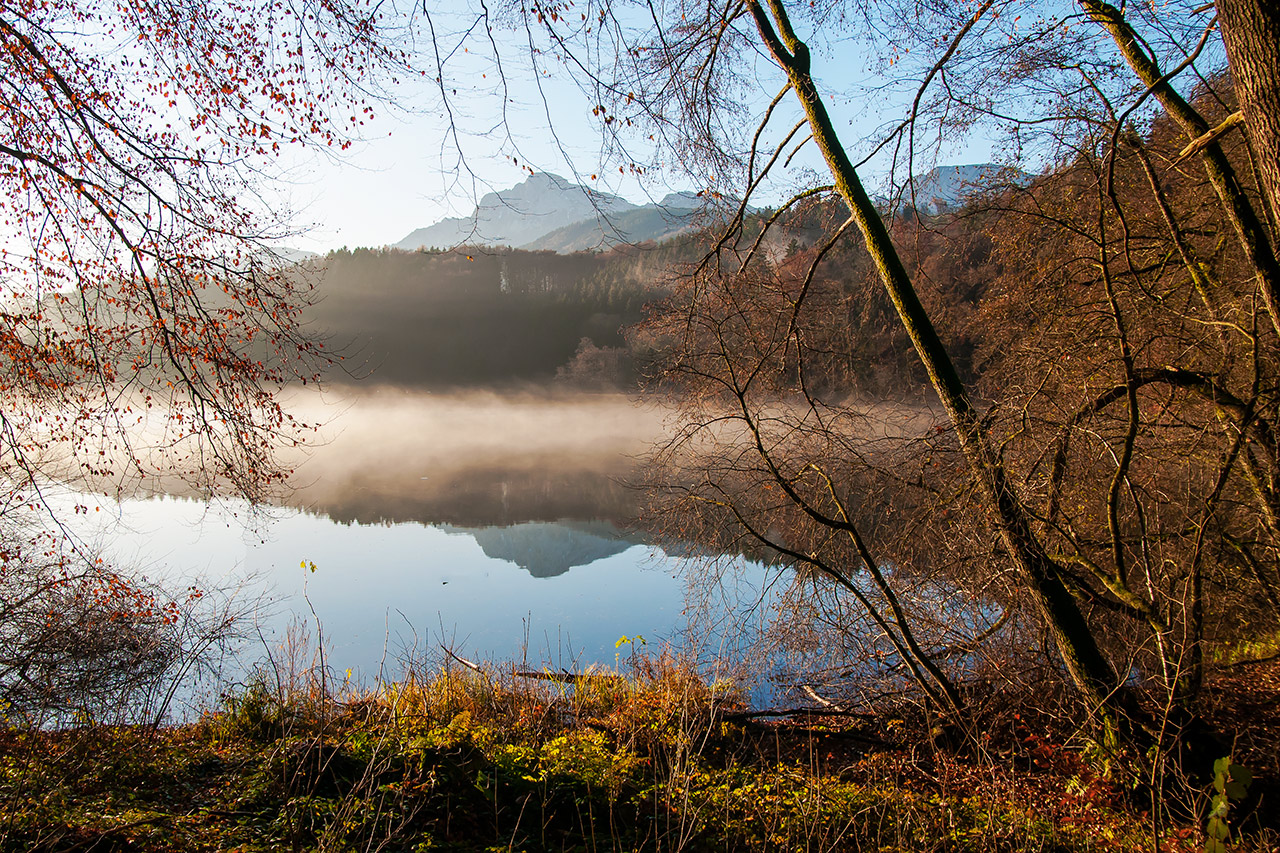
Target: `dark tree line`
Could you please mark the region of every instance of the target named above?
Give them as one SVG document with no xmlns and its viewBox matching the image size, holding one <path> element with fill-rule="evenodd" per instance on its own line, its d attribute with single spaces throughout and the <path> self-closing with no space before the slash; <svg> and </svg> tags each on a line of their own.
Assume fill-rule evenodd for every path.
<svg viewBox="0 0 1280 853">
<path fill-rule="evenodd" d="M 606 253 L 560 253 L 469 247 L 446 251 L 354 250 L 333 253 L 302 273 L 315 278 L 321 297 L 310 316 L 312 326 L 341 358 L 327 374 L 337 382 L 356 376 L 370 382 L 430 387 L 492 386 L 554 379 L 559 369 L 569 366 L 584 345 L 622 351 L 625 345 L 621 329 L 641 319 L 644 305 L 661 291 L 662 281 L 644 248 L 619 249 Z"/>
</svg>

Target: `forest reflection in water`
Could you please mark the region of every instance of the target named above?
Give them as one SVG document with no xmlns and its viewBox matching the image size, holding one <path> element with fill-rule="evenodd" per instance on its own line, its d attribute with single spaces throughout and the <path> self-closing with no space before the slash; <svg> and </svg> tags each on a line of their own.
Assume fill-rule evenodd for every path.
<svg viewBox="0 0 1280 853">
<path fill-rule="evenodd" d="M 536 577 L 552 577 L 652 540 L 640 530 L 645 500 L 637 485 L 641 457 L 662 434 L 664 413 L 655 407 L 642 407 L 623 395 L 570 395 L 480 392 L 431 394 L 382 387 L 366 393 L 344 392 L 345 410 L 322 431 L 319 444 L 298 467 L 291 505 L 349 524 L 421 523 L 474 538 L 488 556 L 513 562 Z M 294 407 L 305 416 L 310 413 L 306 403 Z"/>
<path fill-rule="evenodd" d="M 657 407 L 641 406 L 621 394 L 569 395 L 481 392 L 434 394 L 383 387 L 366 393 L 344 392 L 340 410 L 312 396 L 292 404 L 299 416 L 326 421 L 317 445 L 297 467 L 291 504 L 320 512 L 338 521 L 447 523 L 467 527 L 519 524 L 532 521 L 607 520 L 624 529 L 637 519 L 642 497 L 633 486 L 638 460 L 662 434 L 665 412 Z"/>
<path fill-rule="evenodd" d="M 116 513 L 126 534 L 115 536 L 114 554 L 179 577 L 194 570 L 216 583 L 239 577 L 270 587 L 275 600 L 261 633 L 267 645 L 278 642 L 291 618 L 322 627 L 331 668 L 366 675 L 394 673 L 403 658 L 435 653 L 442 643 L 467 656 L 569 667 L 615 663 L 619 637 L 643 635 L 651 645 L 680 641 L 688 620 L 679 546 L 663 547 L 645 527 L 643 492 L 635 487 L 641 456 L 662 436 L 666 412 L 619 395 L 495 394 L 429 394 L 382 387 L 368 392 L 344 389 L 294 398 L 290 409 L 301 419 L 324 423 L 316 446 L 297 462 L 294 490 L 264 518 L 247 525 L 245 507 L 213 506 L 175 496 L 124 501 Z M 725 591 L 724 616 L 739 608 L 755 612 L 757 578 Z"/>
</svg>

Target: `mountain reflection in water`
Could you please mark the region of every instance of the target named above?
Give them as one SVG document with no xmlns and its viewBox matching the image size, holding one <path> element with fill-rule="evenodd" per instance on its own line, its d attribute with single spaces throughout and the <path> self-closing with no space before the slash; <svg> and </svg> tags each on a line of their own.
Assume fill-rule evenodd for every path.
<svg viewBox="0 0 1280 853">
<path fill-rule="evenodd" d="M 623 552 L 635 544 L 643 544 L 638 536 L 626 536 L 610 523 L 601 521 L 587 522 L 564 521 L 560 522 L 526 522 L 503 527 L 465 528 L 441 525 L 443 531 L 472 536 L 488 557 L 512 562 L 536 578 L 550 578 L 563 574 L 572 568 L 587 565 Z"/>
<path fill-rule="evenodd" d="M 531 665 L 574 666 L 615 663 L 618 637 L 642 635 L 652 644 L 678 639 L 684 626 L 685 584 L 679 570 L 681 548 L 665 549 L 632 523 L 643 516 L 643 494 L 628 484 L 637 478 L 637 458 L 662 436 L 663 411 L 636 406 L 623 395 L 577 396 L 403 393 L 384 388 L 372 393 L 346 392 L 340 405 L 325 407 L 317 395 L 293 400 L 294 414 L 324 424 L 319 444 L 297 464 L 296 488 L 267 524 L 245 530 L 243 506 L 225 511 L 173 497 L 125 501 L 117 513 L 130 531 L 111 549 L 119 557 L 162 569 L 173 578 L 194 570 L 215 581 L 244 574 L 275 589 L 275 609 L 262 628 L 269 647 L 292 618 L 323 626 L 329 665 L 336 671 L 395 673 L 395 661 L 448 646 L 459 653 L 498 660 L 526 657 Z"/>
<path fill-rule="evenodd" d="M 344 398 L 354 402 L 332 423 L 323 443 L 298 467 L 298 490 L 290 504 L 343 523 L 372 524 L 420 523 L 474 538 L 488 556 L 512 562 L 539 578 L 549 578 L 651 541 L 633 530 L 643 505 L 641 493 L 631 484 L 637 477 L 636 459 L 660 437 L 663 414 L 657 410 L 641 408 L 623 395 L 552 395 L 527 392 L 505 395 L 486 392 L 431 394 L 382 388 L 367 392 L 346 391 Z"/>
</svg>

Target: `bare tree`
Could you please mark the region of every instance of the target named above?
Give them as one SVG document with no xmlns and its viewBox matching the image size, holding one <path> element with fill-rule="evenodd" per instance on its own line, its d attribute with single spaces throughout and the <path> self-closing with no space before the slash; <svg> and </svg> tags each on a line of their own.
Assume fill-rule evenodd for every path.
<svg viewBox="0 0 1280 853">
<path fill-rule="evenodd" d="M 645 169 L 628 145 L 656 144 L 712 192 L 742 198 L 737 215 L 692 278 L 663 337 L 678 341 L 673 369 L 715 403 L 695 409 L 683 447 L 705 451 L 710 442 L 719 473 L 697 481 L 696 498 L 717 507 L 722 522 L 824 574 L 854 597 L 866 592 L 850 579 L 861 572 L 876 587 L 887 549 L 870 544 L 856 508 L 865 495 L 893 493 L 865 484 L 847 466 L 878 467 L 868 449 L 851 439 L 857 407 L 812 383 L 822 364 L 840 358 L 815 306 L 827 298 L 821 266 L 858 234 L 897 325 L 946 417 L 945 438 L 919 444 L 922 457 L 958 478 L 948 487 L 924 474 L 911 481 L 917 495 L 947 489 L 969 507 L 967 565 L 985 567 L 965 583 L 1010 607 L 1030 607 L 1052 637 L 1052 648 L 1085 703 L 1114 735 L 1147 719 L 1128 673 L 1136 656 L 1152 655 L 1161 683 L 1180 702 L 1194 696 L 1202 668 L 1201 640 L 1213 605 L 1206 590 L 1251 574 L 1272 584 L 1272 411 L 1280 275 L 1249 152 L 1228 139 L 1233 95 L 1221 76 L 1223 52 L 1213 17 L 1188 6 L 1181 15 L 1117 8 L 1094 0 L 1037 9 L 1035 19 L 1019 25 L 1019 6 L 994 1 L 966 9 L 927 3 L 789 6 L 783 0 L 679 4 L 632 13 L 610 2 L 570 15 L 566 6 L 540 4 L 521 10 L 530 40 L 578 72 L 623 169 Z M 995 236 L 1022 234 L 1019 243 L 998 240 L 993 258 L 1013 271 L 1019 251 L 1046 266 L 947 306 L 947 285 L 907 260 L 902 241 L 930 233 L 926 226 L 894 234 L 858 175 L 852 144 L 840 134 L 814 57 L 834 49 L 824 34 L 869 33 L 880 38 L 916 86 L 879 140 L 857 141 L 869 156 L 888 150 L 910 175 L 926 141 L 962 127 L 1001 127 L 1049 176 L 1031 192 L 1009 191 L 991 224 Z M 942 652 L 914 636 L 917 620 L 895 613 L 892 584 L 865 603 L 881 631 L 919 671 L 918 685 L 941 706 L 957 706 L 948 674 L 929 671 Z M 830 230 L 810 257 L 811 267 L 787 273 L 776 263 L 769 235 L 808 203 L 837 200 L 849 218 Z M 811 144 L 820 156 L 824 174 L 760 220 L 749 215 L 749 201 Z M 1013 342 L 991 331 L 1005 310 L 1029 338 Z M 980 334 L 940 325 L 969 311 L 988 324 Z M 1265 68 L 1274 42 L 1256 42 L 1244 51 Z M 1228 579 L 1208 573 L 1220 560 L 1238 560 L 1241 571 Z M 987 364 L 956 354 L 986 337 Z M 1017 579 L 1000 591 L 973 582 L 982 575 Z M 1199 161 L 1203 178 L 1190 178 L 1185 163 Z M 1232 70 L 1249 60 L 1229 51 Z M 823 552 L 838 537 L 845 553 Z"/>
<path fill-rule="evenodd" d="M 47 494 L 66 485 L 118 493 L 147 478 L 174 477 L 205 494 L 261 500 L 287 476 L 275 452 L 304 440 L 308 430 L 283 410 L 275 394 L 288 382 L 310 379 L 323 352 L 300 328 L 300 313 L 310 298 L 307 284 L 282 275 L 272 249 L 293 232 L 286 218 L 270 208 L 267 184 L 290 147 L 321 152 L 347 147 L 372 109 L 369 98 L 404 63 L 376 6 L 327 0 L 170 3 L 19 2 L 0 10 L 0 475 L 0 631 L 5 635 L 4 691 L 13 704 L 55 702 L 35 673 L 61 673 L 56 658 L 83 667 L 68 686 L 107 699 L 116 682 L 172 661 L 164 646 L 173 634 L 153 590 L 100 566 L 89 551 L 59 559 L 66 518 Z M 67 512 L 89 511 L 90 498 L 67 504 Z"/>
</svg>

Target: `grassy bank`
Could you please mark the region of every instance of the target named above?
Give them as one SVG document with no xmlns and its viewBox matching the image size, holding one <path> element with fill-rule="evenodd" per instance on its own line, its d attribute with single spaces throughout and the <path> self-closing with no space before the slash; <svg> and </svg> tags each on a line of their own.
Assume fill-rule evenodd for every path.
<svg viewBox="0 0 1280 853">
<path fill-rule="evenodd" d="M 55 732 L 9 731 L 1 735 L 0 844 L 5 850 L 165 851 L 172 850 L 600 850 L 1203 850 L 1200 820 L 1193 815 L 1153 820 L 1151 792 L 1125 773 L 1123 756 L 1100 757 L 1045 718 L 1008 708 L 990 720 L 977 748 L 943 750 L 922 734 L 928 727 L 903 707 L 876 714 L 799 718 L 784 724 L 746 716 L 729 688 L 708 684 L 676 661 L 640 660 L 628 674 L 601 673 L 569 683 L 457 668 L 360 694 L 337 695 L 314 681 L 286 686 L 259 679 L 195 724 L 160 729 L 97 727 Z M 1244 841 L 1246 847 L 1266 847 L 1265 828 Z"/>
</svg>

